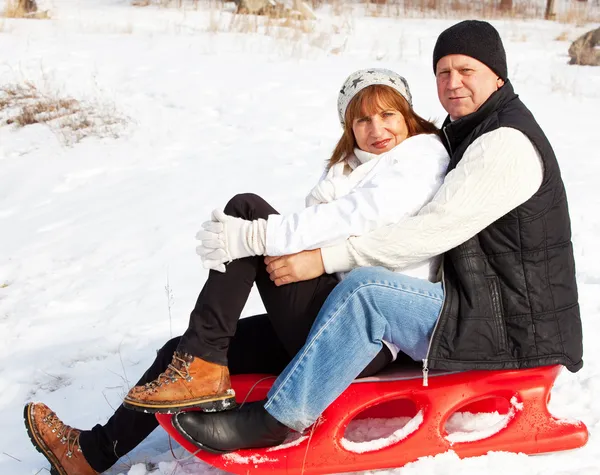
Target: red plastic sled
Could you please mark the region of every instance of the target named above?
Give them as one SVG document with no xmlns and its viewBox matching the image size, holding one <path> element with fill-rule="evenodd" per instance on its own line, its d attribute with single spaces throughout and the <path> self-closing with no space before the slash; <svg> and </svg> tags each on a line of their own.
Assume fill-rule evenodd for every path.
<svg viewBox="0 0 600 475">
<path fill-rule="evenodd" d="M 430 370 L 428 386 L 424 388 L 420 371 L 389 371 L 376 377 L 357 380 L 325 411 L 320 421 L 309 434 L 291 443 L 267 449 L 242 450 L 231 454 L 216 455 L 200 451 L 180 436 L 171 423 L 171 415 L 157 415 L 159 422 L 178 443 L 204 461 L 227 472 L 239 474 L 255 473 L 284 474 L 320 474 L 370 470 L 400 467 L 421 457 L 435 455 L 452 449 L 461 457 L 481 456 L 491 451 L 503 451 L 536 454 L 577 448 L 586 444 L 588 437 L 587 427 L 581 422 L 556 419 L 549 412 L 547 406 L 551 388 L 560 370 L 561 366 L 549 366 L 532 369 L 503 371 L 474 371 L 455 373 L 437 373 Z M 391 445 L 365 452 L 344 438 L 344 432 L 350 421 L 359 418 L 386 418 L 408 416 L 412 418 Z M 445 428 L 446 420 L 456 412 L 495 412 L 506 415 L 502 424 L 484 438 L 474 440 L 455 434 L 449 436 Z M 231 378 L 239 402 L 264 399 L 275 378 L 259 381 L 266 375 L 239 375 Z"/>
</svg>

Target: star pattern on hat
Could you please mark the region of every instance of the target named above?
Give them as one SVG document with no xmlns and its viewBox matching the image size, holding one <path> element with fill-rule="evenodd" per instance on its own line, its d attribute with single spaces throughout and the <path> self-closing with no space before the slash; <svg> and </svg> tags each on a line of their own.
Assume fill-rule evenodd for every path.
<svg viewBox="0 0 600 475">
<path fill-rule="evenodd" d="M 374 69 L 362 70 L 356 71 L 347 78 L 340 90 L 338 98 L 338 114 L 340 122 L 344 127 L 344 116 L 348 105 L 354 96 L 363 89 L 372 85 L 386 85 L 394 89 L 404 97 L 412 107 L 412 99 L 407 81 L 404 78 L 393 71 L 384 69 L 372 68 Z"/>
<path fill-rule="evenodd" d="M 359 83 L 364 81 L 364 78 L 363 80 L 362 76 L 358 76 L 360 77 L 352 81 L 352 85 L 355 89 Z"/>
</svg>

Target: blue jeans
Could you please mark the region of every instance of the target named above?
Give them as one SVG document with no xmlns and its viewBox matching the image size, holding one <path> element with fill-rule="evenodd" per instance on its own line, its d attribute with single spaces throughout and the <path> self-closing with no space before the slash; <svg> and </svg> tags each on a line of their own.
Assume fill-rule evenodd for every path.
<svg viewBox="0 0 600 475">
<path fill-rule="evenodd" d="M 395 273 L 380 267 L 364 267 L 353 270 L 331 293 L 316 318 L 305 344 L 275 382 L 269 393 L 265 409 L 280 422 L 298 431 L 302 431 L 314 423 L 322 413 L 352 382 L 382 348 L 382 340 L 393 343 L 403 352 L 417 361 L 426 357 L 430 338 L 441 309 L 444 296 L 441 283 L 436 283 Z"/>
</svg>

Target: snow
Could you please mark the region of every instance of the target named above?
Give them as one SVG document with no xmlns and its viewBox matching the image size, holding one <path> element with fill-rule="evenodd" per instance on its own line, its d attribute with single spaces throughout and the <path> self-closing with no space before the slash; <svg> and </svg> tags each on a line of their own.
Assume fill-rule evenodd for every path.
<svg viewBox="0 0 600 475">
<path fill-rule="evenodd" d="M 487 438 L 505 428 L 510 420 L 514 417 L 515 408 L 513 405 L 507 414 L 501 415 L 496 412 L 492 413 L 475 414 L 469 413 L 457 413 L 452 415 L 448 422 L 446 427 L 449 433 L 446 438 L 451 444 L 459 442 L 466 442 L 480 440 Z"/>
<path fill-rule="evenodd" d="M 363 421 L 351 421 L 355 427 L 348 427 L 349 431 L 341 441 L 341 445 L 347 450 L 351 452 L 360 453 L 377 450 L 391 445 L 400 442 L 418 429 L 421 425 L 423 421 L 423 412 L 419 411 L 416 415 L 403 423 L 402 418 L 379 419 L 375 419 Z M 373 425 L 377 431 L 390 424 L 399 424 L 401 427 L 393 431 L 393 433 L 385 436 L 376 438 L 371 435 L 372 429 L 368 427 Z M 355 439 L 363 439 L 361 442 Z M 400 419 L 399 421 L 394 419 Z"/>
<path fill-rule="evenodd" d="M 40 124 L 23 127 L 0 125 L 0 407 L 3 416 L 0 450 L 0 473 L 15 475 L 35 474 L 48 465 L 28 441 L 22 422 L 22 405 L 31 399 L 45 402 L 70 425 L 85 428 L 104 422 L 154 357 L 154 350 L 187 327 L 188 316 L 207 274 L 195 253 L 195 233 L 213 208 L 223 206 L 235 193 L 252 192 L 262 195 L 282 212 L 298 209 L 317 178 L 340 132 L 336 114 L 336 93 L 348 73 L 371 65 L 390 68 L 408 77 L 417 110 L 424 116 L 439 119 L 445 116 L 436 98 L 430 57 L 435 38 L 453 20 L 388 18 L 317 9 L 318 21 L 305 28 L 258 28 L 249 18 L 233 21 L 228 9 L 202 3 L 196 8 L 132 8 L 127 0 L 39 0 L 40 7 L 50 9 L 51 20 L 0 19 L 0 87 L 29 81 L 46 94 L 71 97 L 125 119 L 117 137 L 90 137 L 67 144 L 59 129 Z M 452 473 L 587 475 L 600 474 L 600 346 L 593 340 L 600 331 L 600 212 L 597 117 L 600 109 L 600 68 L 567 66 L 569 41 L 554 41 L 566 30 L 571 40 L 593 27 L 541 21 L 494 20 L 505 41 L 513 85 L 544 128 L 559 157 L 570 203 L 584 333 L 585 366 L 578 374 L 561 373 L 549 404 L 557 418 L 584 420 L 590 431 L 589 445 L 577 451 L 532 457 L 498 452 L 462 461 L 451 451 L 385 473 L 430 475 Z M 115 475 L 219 473 L 176 446 L 171 454 L 168 438 L 159 429 L 108 473 Z M 257 294 L 252 294 L 243 316 L 263 311 Z"/>
<path fill-rule="evenodd" d="M 265 462 L 271 462 L 276 459 L 271 458 L 252 455 L 248 456 L 242 456 L 234 452 L 227 454 L 223 455 L 223 458 L 239 464 L 259 464 Z"/>
<path fill-rule="evenodd" d="M 279 445 L 266 449 L 267 452 L 272 452 L 282 450 L 291 447 L 299 445 L 310 437 L 306 435 L 301 435 L 297 433 L 293 432 L 292 435 L 287 438 L 285 442 Z"/>
</svg>

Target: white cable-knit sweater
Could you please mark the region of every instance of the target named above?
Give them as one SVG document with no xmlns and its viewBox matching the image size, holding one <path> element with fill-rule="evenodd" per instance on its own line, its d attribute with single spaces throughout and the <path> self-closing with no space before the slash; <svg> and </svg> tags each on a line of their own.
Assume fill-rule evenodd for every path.
<svg viewBox="0 0 600 475">
<path fill-rule="evenodd" d="M 359 150 L 345 161 L 332 167 L 322 178 L 307 198 L 308 207 L 296 213 L 285 215 L 269 215 L 266 225 L 266 254 L 272 256 L 291 254 L 305 250 L 321 248 L 344 242 L 352 236 L 360 236 L 378 228 L 397 222 L 403 218 L 415 215 L 432 197 L 440 187 L 450 158 L 437 135 L 419 135 L 406 139 L 390 151 L 380 155 L 373 155 Z M 407 267 L 402 271 L 414 276 L 427 279 L 430 275 L 430 264 L 436 267 L 430 256 Z"/>
<path fill-rule="evenodd" d="M 443 253 L 461 244 L 533 196 L 539 188 L 543 179 L 543 164 L 537 151 L 529 139 L 521 132 L 515 129 L 504 127 L 482 135 L 468 147 L 457 167 L 448 173 L 443 184 L 430 202 L 415 215 L 406 216 L 394 224 L 377 228 L 373 231 L 347 240 L 334 246 L 321 248 L 322 256 L 326 272 L 331 273 L 348 271 L 356 267 L 379 265 L 397 271 L 402 271 L 418 263 Z"/>
</svg>

